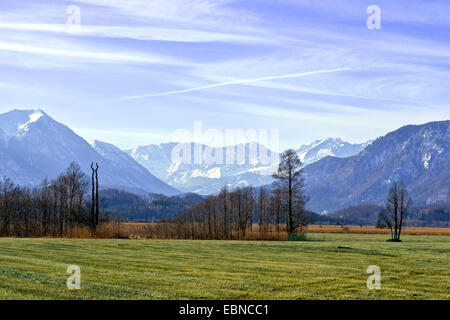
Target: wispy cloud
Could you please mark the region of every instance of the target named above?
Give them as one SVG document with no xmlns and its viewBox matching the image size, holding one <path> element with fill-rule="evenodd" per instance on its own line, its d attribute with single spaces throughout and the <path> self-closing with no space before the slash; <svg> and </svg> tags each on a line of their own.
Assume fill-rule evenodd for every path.
<svg viewBox="0 0 450 320">
<path fill-rule="evenodd" d="M 148 19 L 153 19 L 166 20 L 174 22 L 189 23 L 199 25 L 203 25 L 220 22 L 230 24 L 237 21 L 247 21 L 253 17 L 254 20 L 257 16 L 249 11 L 228 7 L 236 1 L 234 0 L 154 0 L 150 1 L 146 0 L 129 0 L 125 1 L 119 0 L 74 0 L 76 3 L 109 8 L 115 10 L 116 13 L 130 17 L 144 17 Z M 222 26 L 216 25 L 216 29 Z"/>
<path fill-rule="evenodd" d="M 164 28 L 151 26 L 111 26 L 89 25 L 83 25 L 78 28 L 72 28 L 64 24 L 13 23 L 0 23 L 0 28 L 17 31 L 44 32 L 69 35 L 70 36 L 80 36 L 110 38 L 126 38 L 138 40 L 151 41 L 191 42 L 224 42 L 247 43 L 271 43 L 270 39 L 265 38 L 261 35 L 257 34 L 243 34 L 200 30 L 185 28 L 184 29 L 171 27 Z"/>
<path fill-rule="evenodd" d="M 282 79 L 294 78 L 312 75 L 336 72 L 340 72 L 350 70 L 346 68 L 337 68 L 339 69 L 324 70 L 320 70 L 297 73 L 263 77 L 250 79 L 242 79 L 218 83 L 185 89 L 179 90 L 175 90 L 157 93 L 140 95 L 129 96 L 113 99 L 117 101 L 122 101 L 140 99 L 152 97 L 156 97 L 172 95 L 186 93 L 208 89 L 233 85 L 243 85 L 252 83 L 257 82 Z"/>
<path fill-rule="evenodd" d="M 98 62 L 102 62 L 151 63 L 177 65 L 185 65 L 182 62 L 168 57 L 130 52 L 126 53 L 116 53 L 104 51 L 92 50 L 78 50 L 74 48 L 68 49 L 45 47 L 21 43 L 0 41 L 0 51 L 9 51 L 30 54 L 41 55 L 56 56 L 60 57 L 85 59 Z"/>
<path fill-rule="evenodd" d="M 443 1 L 427 1 L 417 0 L 399 1 L 379 0 L 374 3 L 381 8 L 382 16 L 383 21 L 421 24 L 432 25 L 439 25 L 448 26 L 449 22 L 448 17 L 448 4 Z M 367 0 L 355 0 L 351 1 L 343 0 L 317 0 L 309 1 L 283 0 L 287 3 L 290 3 L 292 6 L 313 10 L 317 13 L 327 12 L 336 17 L 340 17 L 348 19 L 360 19 L 362 11 L 370 5 Z"/>
<path fill-rule="evenodd" d="M 400 125 L 448 117 L 450 54 L 447 43 L 450 36 L 448 14 L 450 5 L 447 0 L 426 1 L 416 0 L 378 0 L 376 4 L 381 7 L 382 29 L 369 31 L 366 26 L 367 0 L 293 0 L 271 1 L 209 0 L 17 0 L 0 2 L 0 94 L 5 109 L 11 106 L 34 107 L 38 105 L 52 113 L 56 111 L 72 121 L 71 126 L 81 128 L 92 126 L 99 130 L 113 128 L 126 133 L 132 128 L 156 144 L 168 132 L 199 119 L 220 130 L 229 127 L 276 127 L 282 122 L 285 135 L 297 140 L 307 137 L 314 139 L 326 134 L 338 136 L 347 131 L 349 139 L 362 139 L 360 128 L 367 128 L 366 135 L 381 134 Z M 69 28 L 65 25 L 68 5 L 78 5 L 81 10 L 81 29 Z M 86 124 L 80 109 L 103 121 Z M 128 138 L 111 135 L 113 141 L 125 145 Z M 298 134 L 299 122 L 308 128 Z M 85 131 L 87 136 L 95 138 L 96 133 Z"/>
</svg>

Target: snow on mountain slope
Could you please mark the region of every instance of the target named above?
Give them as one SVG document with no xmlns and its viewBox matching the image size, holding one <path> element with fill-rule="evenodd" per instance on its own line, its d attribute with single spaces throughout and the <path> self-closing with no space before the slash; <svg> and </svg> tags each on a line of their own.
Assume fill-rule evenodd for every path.
<svg viewBox="0 0 450 320">
<path fill-rule="evenodd" d="M 202 194 L 208 194 L 215 193 L 225 186 L 233 187 L 245 185 L 260 185 L 272 182 L 270 175 L 274 170 L 277 165 L 276 161 L 271 163 L 270 157 L 273 151 L 268 150 L 264 147 L 255 143 L 250 143 L 221 148 L 214 148 L 196 143 L 184 144 L 181 145 L 188 148 L 192 151 L 189 163 L 172 161 L 172 152 L 179 143 L 167 143 L 165 144 L 143 146 L 127 151 L 133 158 L 162 180 L 180 190 L 187 192 L 194 192 Z M 200 163 L 194 163 L 195 157 L 194 156 L 195 150 L 201 150 L 202 154 L 209 153 L 213 155 L 222 154 L 221 160 L 213 163 L 207 163 L 205 160 Z M 245 152 L 245 156 L 241 159 L 238 159 L 238 152 L 239 148 Z M 274 159 L 278 159 L 278 155 L 273 153 Z M 255 154 L 249 150 L 256 150 Z M 235 159 L 232 162 L 226 159 Z M 229 152 L 233 149 L 233 153 Z"/>
<path fill-rule="evenodd" d="M 140 189 L 148 192 L 161 192 L 169 195 L 176 194 L 178 191 L 159 180 L 123 152 L 112 146 L 97 142 L 96 149 L 66 126 L 55 121 L 42 110 L 14 110 L 0 115 L 0 175 L 10 177 L 16 183 L 22 185 L 37 185 L 45 178 L 54 178 L 60 173 L 73 161 L 78 162 L 84 171 L 89 175 L 91 162 L 98 162 L 100 166 L 100 186 L 107 187 Z"/>
<path fill-rule="evenodd" d="M 221 152 L 224 156 L 222 163 L 216 163 L 208 164 L 204 161 L 200 163 L 194 163 L 192 154 L 190 164 L 172 162 L 172 150 L 179 144 L 174 142 L 157 145 L 141 146 L 127 152 L 138 162 L 162 180 L 180 190 L 205 194 L 217 193 L 223 186 L 234 187 L 248 185 L 258 186 L 268 184 L 273 181 L 271 176 L 278 166 L 278 154 L 272 152 L 260 144 L 252 143 L 236 146 L 231 146 L 236 154 L 239 147 L 245 149 L 245 159 L 228 164 L 226 160 L 226 148 L 213 148 L 195 143 L 191 143 L 190 148 L 191 152 L 197 148 L 203 151 L 210 149 L 211 153 Z M 345 157 L 357 154 L 365 147 L 361 144 L 351 144 L 340 139 L 329 139 L 319 140 L 309 145 L 301 146 L 298 150 L 299 157 L 307 164 L 317 161 L 326 156 L 331 155 L 341 157 Z M 266 162 L 267 158 L 273 154 L 275 161 Z M 250 148 L 255 148 L 259 151 L 255 154 L 250 153 Z"/>
<path fill-rule="evenodd" d="M 450 172 L 449 141 L 450 121 L 439 121 L 418 125 L 407 125 L 375 140 L 361 152 L 354 156 L 346 158 L 328 157 L 309 165 L 305 169 L 306 184 L 308 185 L 307 192 L 310 197 L 308 207 L 319 212 L 324 210 L 333 211 L 353 205 L 358 205 L 365 202 L 380 205 L 384 204 L 388 190 L 394 181 L 404 182 L 415 204 L 433 203 L 439 201 L 448 202 Z"/>
<path fill-rule="evenodd" d="M 136 188 L 141 188 L 152 193 L 161 193 L 167 195 L 172 195 L 179 194 L 179 191 L 163 182 L 152 174 L 146 169 L 132 158 L 125 152 L 121 150 L 114 145 L 96 140 L 91 145 L 101 156 L 110 161 L 111 164 L 114 170 L 121 174 L 124 181 L 124 186 L 128 186 Z M 139 186 L 146 186 L 144 188 Z M 126 175 L 122 173 L 127 173 Z"/>
<path fill-rule="evenodd" d="M 333 156 L 342 158 L 352 156 L 357 154 L 363 150 L 370 142 L 365 143 L 361 144 L 353 144 L 343 141 L 339 138 L 325 138 L 327 139 L 319 140 L 315 141 L 308 145 L 304 145 L 300 147 L 297 151 L 299 157 L 305 165 L 313 163 L 327 156 Z"/>
</svg>

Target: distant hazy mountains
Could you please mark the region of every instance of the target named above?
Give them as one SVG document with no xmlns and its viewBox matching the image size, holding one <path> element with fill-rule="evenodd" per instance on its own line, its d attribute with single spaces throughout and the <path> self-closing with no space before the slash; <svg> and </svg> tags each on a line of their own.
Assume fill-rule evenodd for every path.
<svg viewBox="0 0 450 320">
<path fill-rule="evenodd" d="M 257 186 L 268 184 L 272 182 L 271 174 L 275 171 L 278 165 L 278 161 L 268 162 L 263 160 L 270 158 L 273 154 L 275 159 L 280 158 L 277 154 L 256 143 L 249 143 L 242 145 L 230 146 L 236 154 L 240 147 L 245 150 L 245 161 L 238 161 L 236 156 L 234 163 L 230 164 L 226 162 L 226 148 L 211 148 L 212 155 L 220 151 L 223 156 L 222 164 L 194 163 L 193 153 L 196 147 L 203 151 L 210 147 L 194 143 L 190 143 L 191 157 L 191 163 L 173 163 L 171 155 L 173 150 L 179 143 L 166 143 L 166 144 L 142 146 L 127 151 L 134 159 L 163 181 L 182 191 L 203 194 L 216 193 L 226 185 L 229 187 L 246 186 L 250 185 Z M 338 139 L 329 138 L 316 141 L 308 145 L 301 146 L 297 151 L 304 164 L 312 163 L 326 156 L 347 157 L 358 153 L 368 144 L 351 144 Z M 255 148 L 258 152 L 254 154 L 250 153 L 250 148 Z"/>
<path fill-rule="evenodd" d="M 90 172 L 90 165 L 92 161 L 100 163 L 100 183 L 102 187 L 109 187 L 130 190 L 138 193 L 147 192 L 163 193 L 169 195 L 176 194 L 180 192 L 158 179 L 124 152 L 112 145 L 98 141 L 91 145 L 66 126 L 57 122 L 41 110 L 14 110 L 0 115 L 0 176 L 9 176 L 16 184 L 25 185 L 38 185 L 46 176 L 50 179 L 54 178 L 66 168 L 73 161 L 77 161 L 86 173 Z"/>
<path fill-rule="evenodd" d="M 313 163 L 327 156 L 341 157 L 342 158 L 347 157 L 358 154 L 360 152 L 369 144 L 373 141 L 360 144 L 353 144 L 343 141 L 337 137 L 336 139 L 330 138 L 326 138 L 328 139 L 318 140 L 308 145 L 304 145 L 299 148 L 296 151 L 303 163 L 306 165 Z"/>
<path fill-rule="evenodd" d="M 325 210 L 332 211 L 353 205 L 364 203 L 383 204 L 389 188 L 394 181 L 403 181 L 406 185 L 413 200 L 417 204 L 432 203 L 439 201 L 448 201 L 450 180 L 449 145 L 449 129 L 450 121 L 441 121 L 418 125 L 408 125 L 375 140 L 357 155 L 345 158 L 327 157 L 307 166 L 305 170 L 307 189 L 310 199 L 307 207 L 318 212 Z"/>
<path fill-rule="evenodd" d="M 270 157 L 271 151 L 265 149 L 263 146 L 255 144 L 248 144 L 237 146 L 232 146 L 234 157 L 233 163 L 227 160 L 227 152 L 226 148 L 212 148 L 209 150 L 213 155 L 221 152 L 222 157 L 221 163 L 217 163 L 209 164 L 204 161 L 200 163 L 194 163 L 194 150 L 196 149 L 206 153 L 208 146 L 195 143 L 191 143 L 187 145 L 191 151 L 190 163 L 183 162 L 179 163 L 172 161 L 172 151 L 179 143 L 168 143 L 166 144 L 143 146 L 127 152 L 138 162 L 152 172 L 159 178 L 169 184 L 185 192 L 193 192 L 201 194 L 207 194 L 216 193 L 226 185 L 232 187 L 251 185 L 262 185 L 271 183 L 272 179 L 270 176 L 274 169 L 273 165 L 268 161 L 264 161 L 261 156 L 265 152 L 266 156 Z M 243 147 L 245 158 L 238 160 L 237 153 L 239 147 Z M 250 146 L 255 147 L 258 152 L 254 156 L 250 156 Z M 274 158 L 278 158 L 277 153 Z"/>
</svg>

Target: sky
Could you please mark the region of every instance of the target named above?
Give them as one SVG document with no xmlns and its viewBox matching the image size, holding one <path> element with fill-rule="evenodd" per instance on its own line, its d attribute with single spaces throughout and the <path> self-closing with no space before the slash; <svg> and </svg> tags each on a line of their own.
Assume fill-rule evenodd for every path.
<svg viewBox="0 0 450 320">
<path fill-rule="evenodd" d="M 164 143 L 173 140 L 173 133 L 183 129 L 193 132 L 195 121 L 201 121 L 203 130 L 213 129 L 221 133 L 231 129 L 279 130 L 279 149 L 295 148 L 315 140 L 330 137 L 338 137 L 356 144 L 381 136 L 404 125 L 449 119 L 450 13 L 449 1 L 333 0 L 101 0 L 0 0 L 0 113 L 15 109 L 41 109 L 58 121 L 64 123 L 88 141 L 95 139 L 111 143 L 125 149 L 143 145 Z M 373 14 L 366 10 L 371 4 L 380 8 L 380 28 L 369 29 L 366 22 Z"/>
</svg>

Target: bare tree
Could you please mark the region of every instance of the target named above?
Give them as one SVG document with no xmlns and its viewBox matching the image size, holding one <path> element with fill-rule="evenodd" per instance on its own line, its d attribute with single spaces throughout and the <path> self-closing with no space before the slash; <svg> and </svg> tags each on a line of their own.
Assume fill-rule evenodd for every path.
<svg viewBox="0 0 450 320">
<path fill-rule="evenodd" d="M 270 197 L 270 204 L 269 209 L 270 207 L 270 213 L 274 221 L 276 227 L 276 231 L 278 235 L 280 231 L 281 215 L 282 207 L 281 190 L 280 188 L 275 186 L 275 187 Z"/>
<path fill-rule="evenodd" d="M 68 212 L 70 217 L 69 221 L 71 228 L 77 219 L 78 220 L 82 213 L 81 214 L 82 203 L 88 188 L 88 181 L 87 177 L 83 172 L 80 166 L 76 162 L 72 162 L 66 170 L 64 175 L 67 186 L 68 208 Z"/>
<path fill-rule="evenodd" d="M 258 198 L 258 212 L 259 218 L 258 216 L 259 226 L 259 231 L 263 236 L 267 231 L 268 218 L 269 196 L 267 190 L 263 187 L 261 187 L 259 191 Z"/>
<path fill-rule="evenodd" d="M 51 184 L 46 177 L 42 182 L 37 192 L 36 198 L 37 202 L 36 207 L 40 208 L 41 214 L 40 221 L 41 219 L 42 231 L 43 235 L 47 235 L 49 231 L 50 221 L 51 217 L 50 215 L 52 211 L 52 202 L 53 196 L 51 192 Z"/>
<path fill-rule="evenodd" d="M 96 191 L 95 202 L 95 208 L 96 206 L 95 213 L 95 226 L 96 228 L 99 222 L 99 200 L 98 181 L 98 172 L 99 166 L 96 162 L 95 177 L 95 187 Z"/>
<path fill-rule="evenodd" d="M 6 234 L 7 233 L 11 218 L 11 213 L 10 211 L 11 203 L 15 187 L 14 183 L 11 179 L 7 177 L 3 177 L 3 179 L 0 183 L 0 191 L 2 200 L 1 203 L 1 222 L 2 226 L 1 227 L 2 233 Z"/>
<path fill-rule="evenodd" d="M 219 199 L 220 199 L 222 204 L 223 220 L 223 228 L 224 238 L 228 240 L 230 235 L 229 230 L 229 225 L 230 221 L 229 216 L 229 197 L 227 187 L 225 186 L 222 190 L 219 195 Z"/>
<path fill-rule="evenodd" d="M 91 166 L 92 173 L 91 178 L 91 185 L 92 189 L 91 200 L 91 212 L 90 223 L 91 233 L 94 234 L 96 230 L 97 226 L 99 222 L 99 215 L 98 194 L 98 171 L 99 167 L 97 163 L 95 169 L 92 161 Z"/>
<path fill-rule="evenodd" d="M 243 203 L 243 224 L 242 228 L 243 232 L 243 236 L 245 237 L 248 226 L 250 226 L 250 232 L 254 231 L 253 230 L 253 214 L 255 205 L 255 201 L 253 197 L 254 193 L 252 186 L 248 186 L 250 187 L 245 187 L 242 189 Z"/>
<path fill-rule="evenodd" d="M 304 182 L 302 164 L 295 151 L 291 149 L 284 151 L 280 156 L 280 163 L 277 171 L 272 175 L 276 180 L 275 184 L 281 191 L 282 200 L 286 206 L 287 224 L 287 229 L 289 234 L 294 233 L 300 226 L 300 231 L 306 223 L 304 206 L 307 200 L 304 189 L 305 185 Z"/>
<path fill-rule="evenodd" d="M 385 223 L 389 227 L 391 231 L 391 240 L 396 241 L 400 241 L 400 237 L 403 225 L 404 218 L 407 214 L 409 208 L 412 202 L 408 195 L 407 190 L 405 186 L 402 182 L 399 185 L 396 181 L 390 189 L 387 197 L 385 209 L 380 212 L 380 217 L 381 221 Z"/>
<path fill-rule="evenodd" d="M 36 236 L 71 236 L 75 227 L 87 227 L 91 230 L 92 216 L 88 207 L 92 207 L 87 195 L 89 180 L 77 163 L 73 162 L 68 168 L 55 179 L 51 181 L 45 178 L 39 186 L 33 188 L 17 186 L 7 176 L 0 180 L 0 235 L 21 237 Z M 95 191 L 96 198 L 94 202 L 94 221 L 96 226 L 102 221 L 109 220 L 104 204 L 98 197 L 98 175 L 96 175 Z"/>
</svg>

